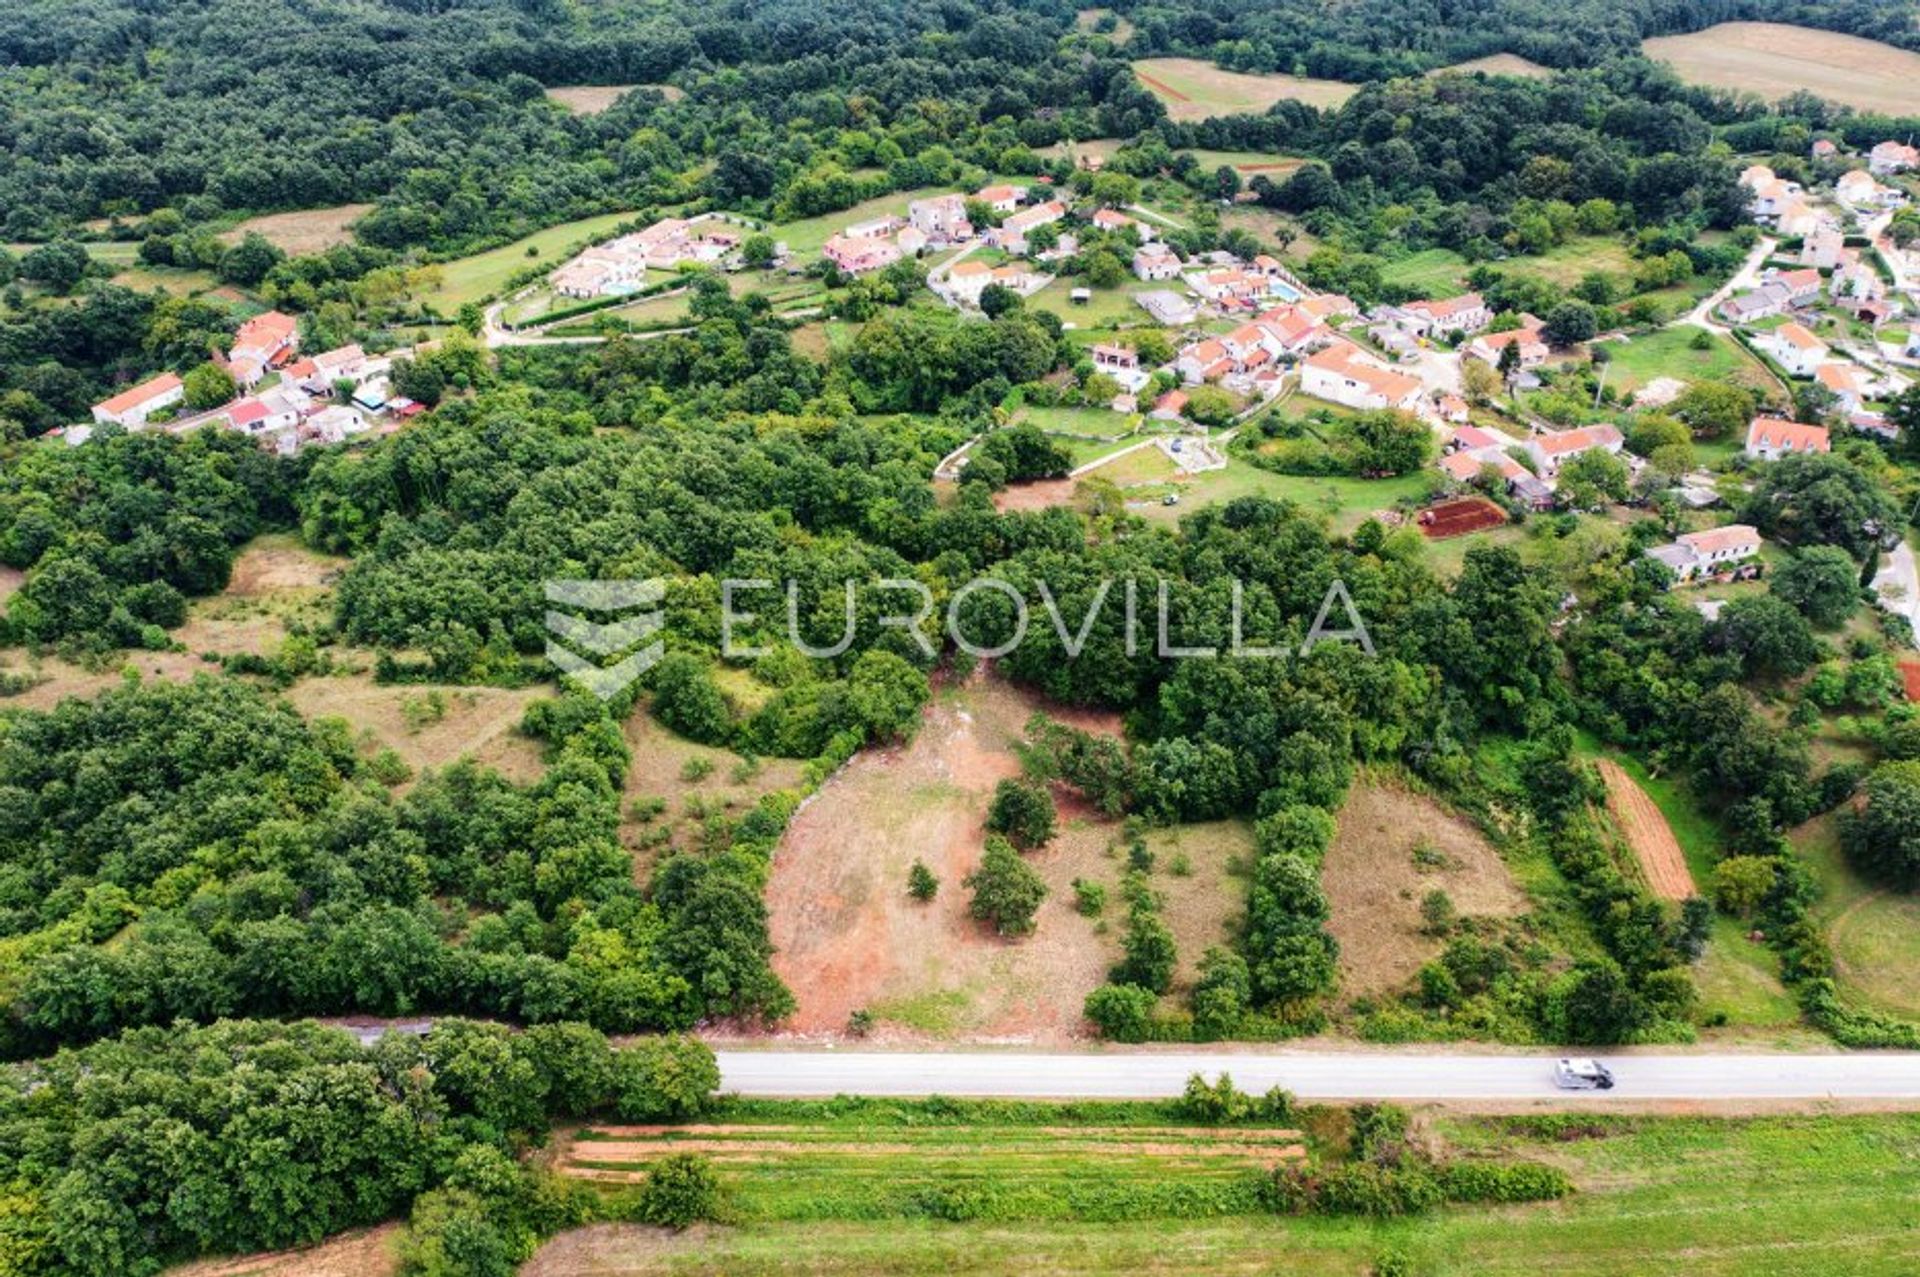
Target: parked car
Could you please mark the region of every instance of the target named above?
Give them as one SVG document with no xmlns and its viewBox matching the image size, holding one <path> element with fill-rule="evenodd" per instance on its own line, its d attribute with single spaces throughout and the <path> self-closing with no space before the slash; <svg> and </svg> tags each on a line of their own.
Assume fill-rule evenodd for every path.
<svg viewBox="0 0 1920 1277">
<path fill-rule="evenodd" d="M 1607 1066 L 1589 1058 L 1561 1058 L 1556 1063 L 1554 1073 L 1555 1084 L 1562 1089 L 1613 1089 L 1615 1079 Z"/>
</svg>

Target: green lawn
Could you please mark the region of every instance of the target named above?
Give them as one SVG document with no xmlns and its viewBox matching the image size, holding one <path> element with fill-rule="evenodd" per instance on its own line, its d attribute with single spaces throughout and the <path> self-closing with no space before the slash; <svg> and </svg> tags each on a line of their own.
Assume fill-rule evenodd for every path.
<svg viewBox="0 0 1920 1277">
<path fill-rule="evenodd" d="M 1621 393 L 1642 388 L 1659 377 L 1672 377 L 1686 382 L 1736 380 L 1757 385 L 1767 381 L 1763 367 L 1736 342 L 1721 334 L 1710 334 L 1706 350 L 1694 350 L 1693 341 L 1705 331 L 1688 325 L 1665 329 L 1619 341 L 1605 343 L 1600 347 L 1610 355 L 1607 383 Z"/>
<path fill-rule="evenodd" d="M 1465 279 L 1469 266 L 1465 258 L 1450 249 L 1434 247 L 1388 263 L 1382 269 L 1383 281 L 1390 285 L 1404 287 L 1424 295 L 1442 296 L 1456 293 L 1465 286 Z"/>
<path fill-rule="evenodd" d="M 776 240 L 784 241 L 795 255 L 817 254 L 831 236 L 849 225 L 887 215 L 905 216 L 909 202 L 932 195 L 948 193 L 951 188 L 941 187 L 891 193 L 862 202 L 847 209 L 812 218 L 771 226 L 767 230 Z"/>
<path fill-rule="evenodd" d="M 511 277 L 537 263 L 548 269 L 556 268 L 585 246 L 608 237 L 618 225 L 635 217 L 631 213 L 608 213 L 547 228 L 502 247 L 440 265 L 440 284 L 419 299 L 449 317 L 467 302 L 479 302 L 497 294 Z"/>
<path fill-rule="evenodd" d="M 1140 281 L 1131 279 L 1119 288 L 1093 289 L 1088 302 L 1076 303 L 1070 300 L 1071 289 L 1082 285 L 1082 281 L 1062 277 L 1026 299 L 1027 307 L 1052 313 L 1077 330 L 1111 330 L 1122 327 L 1154 327 L 1152 317 L 1134 301 L 1135 294 L 1146 291 L 1164 290 L 1181 291 L 1185 286 L 1178 281 Z"/>
<path fill-rule="evenodd" d="M 1237 457 L 1230 457 L 1226 468 L 1197 475 L 1179 485 L 1181 504 L 1170 507 L 1155 507 L 1145 513 L 1147 518 L 1171 523 L 1196 505 L 1222 503 L 1242 496 L 1255 495 L 1291 501 L 1328 518 L 1335 533 L 1349 533 L 1375 511 L 1390 508 L 1401 498 L 1419 498 L 1428 491 L 1429 476 L 1423 473 L 1381 480 L 1281 475 L 1256 467 Z"/>
<path fill-rule="evenodd" d="M 1062 407 L 1027 406 L 1021 409 L 1017 421 L 1034 425 L 1047 432 L 1096 437 L 1111 440 L 1130 433 L 1138 418 L 1133 414 L 1117 413 L 1104 406 Z"/>
<path fill-rule="evenodd" d="M 1907 1018 L 1920 1016 L 1920 898 L 1877 889 L 1854 873 L 1841 853 L 1833 816 L 1824 816 L 1794 831 L 1791 838 L 1797 850 L 1813 869 L 1823 893 L 1813 913 L 1828 933 L 1842 993 L 1876 1009 Z"/>
<path fill-rule="evenodd" d="M 877 1126 L 815 1124 L 824 1106 L 806 1106 L 782 1128 L 783 1150 L 719 1162 L 737 1223 L 667 1239 L 650 1230 L 618 1236 L 599 1262 L 608 1273 L 749 1276 L 802 1272 L 827 1277 L 965 1273 L 1012 1277 L 1034 1274 L 1321 1274 L 1353 1277 L 1395 1254 L 1419 1277 L 1638 1277 L 1761 1277 L 1816 1272 L 1865 1277 L 1910 1273 L 1920 1217 L 1920 1116 L 1909 1114 L 1722 1119 L 1591 1116 L 1575 1125 L 1548 1119 L 1435 1117 L 1429 1135 L 1458 1151 L 1551 1162 L 1572 1176 L 1576 1195 L 1555 1204 L 1451 1207 L 1404 1219 L 1284 1218 L 1244 1209 L 1200 1219 L 1199 1203 L 1222 1204 L 1249 1163 L 1229 1168 L 1190 1132 L 1140 1127 L 1061 1109 L 1046 1131 L 1003 1125 L 949 1127 L 928 1118 Z M 928 1219 L 932 1199 L 952 1204 L 945 1214 L 992 1216 L 953 1223 Z M 1272 1138 L 1269 1130 L 1244 1131 L 1250 1152 Z M 742 1125 L 717 1136 L 723 1143 L 742 1139 Z"/>
</svg>

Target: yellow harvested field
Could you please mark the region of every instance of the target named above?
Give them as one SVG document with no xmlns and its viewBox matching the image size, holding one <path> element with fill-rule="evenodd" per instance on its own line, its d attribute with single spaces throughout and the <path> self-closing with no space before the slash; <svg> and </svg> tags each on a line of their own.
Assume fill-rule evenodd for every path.
<svg viewBox="0 0 1920 1277">
<path fill-rule="evenodd" d="M 221 236 L 228 243 L 238 242 L 245 234 L 256 232 L 290 255 L 315 254 L 338 245 L 352 242 L 351 225 L 372 210 L 372 204 L 358 203 L 325 208 L 264 215 L 246 220 Z"/>
<path fill-rule="evenodd" d="M 1552 69 L 1515 54 L 1499 53 L 1436 69 L 1427 74 L 1434 75 L 1450 73 L 1472 74 L 1477 71 L 1492 75 L 1544 78 L 1553 75 Z"/>
<path fill-rule="evenodd" d="M 656 84 L 652 85 L 593 85 L 554 87 L 546 89 L 546 96 L 575 114 L 594 115 L 607 111 L 621 96 L 640 88 L 650 88 L 659 92 L 669 101 L 677 101 L 684 97 L 684 90 L 672 85 Z"/>
<path fill-rule="evenodd" d="M 1167 105 L 1169 115 L 1176 121 L 1198 120 L 1222 115 L 1263 113 L 1275 103 L 1285 100 L 1298 100 L 1317 107 L 1337 107 L 1358 91 L 1356 86 L 1334 81 L 1303 78 L 1280 74 L 1255 75 L 1228 71 L 1202 60 L 1189 58 L 1140 59 L 1132 64 L 1138 78 Z"/>
<path fill-rule="evenodd" d="M 1854 36 L 1783 24 L 1738 22 L 1717 25 L 1690 35 L 1652 38 L 1642 44 L 1647 57 L 1670 64 L 1683 79 L 1710 87 L 1749 92 L 1774 101 L 1800 89 L 1864 110 L 1903 114 L 1920 113 L 1920 54 Z"/>
</svg>

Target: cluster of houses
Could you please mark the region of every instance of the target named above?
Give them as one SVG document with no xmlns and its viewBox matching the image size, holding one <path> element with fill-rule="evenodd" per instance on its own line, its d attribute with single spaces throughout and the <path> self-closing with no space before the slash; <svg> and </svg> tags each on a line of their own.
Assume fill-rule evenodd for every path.
<svg viewBox="0 0 1920 1277">
<path fill-rule="evenodd" d="M 418 414 L 423 406 L 391 395 L 386 376 L 390 361 L 371 357 L 357 344 L 301 357 L 296 320 L 272 310 L 243 323 L 225 354 L 215 358 L 245 394 L 222 407 L 182 417 L 176 411 L 186 398 L 183 380 L 169 371 L 94 405 L 92 415 L 95 425 L 114 424 L 133 431 L 159 427 L 180 431 L 217 424 L 260 439 L 262 446 L 287 455 L 307 445 L 338 443 L 373 429 L 376 415 L 397 422 Z M 91 427 L 81 426 L 61 432 L 68 444 L 81 444 L 91 435 Z"/>
<path fill-rule="evenodd" d="M 1464 425 L 1453 431 L 1444 445 L 1437 467 L 1454 485 L 1468 485 L 1490 469 L 1498 474 L 1508 495 L 1534 509 L 1547 509 L 1554 504 L 1558 473 L 1569 460 L 1594 450 L 1618 455 L 1624 447 L 1624 435 L 1610 422 L 1561 431 L 1536 431 L 1522 441 L 1490 427 Z M 1524 464 L 1514 455 L 1517 451 L 1527 457 L 1529 464 Z"/>
<path fill-rule="evenodd" d="M 671 270 L 691 265 L 718 265 L 736 253 L 745 236 L 720 214 L 709 213 L 686 219 L 668 218 L 635 232 L 583 251 L 552 273 L 549 282 L 558 295 L 584 299 L 628 294 L 640 287 L 648 270 Z"/>
</svg>

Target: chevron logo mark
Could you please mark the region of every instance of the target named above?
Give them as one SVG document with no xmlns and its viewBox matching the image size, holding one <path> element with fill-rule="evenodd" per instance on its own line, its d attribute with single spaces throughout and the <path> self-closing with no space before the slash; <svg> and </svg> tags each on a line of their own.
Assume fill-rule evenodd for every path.
<svg viewBox="0 0 1920 1277">
<path fill-rule="evenodd" d="M 654 578 L 641 580 L 597 580 L 561 579 L 545 581 L 547 643 L 546 656 L 553 665 L 603 701 L 614 698 L 640 678 L 664 653 L 663 641 L 657 637 L 664 624 L 660 610 L 665 592 L 665 581 Z M 591 619 L 582 612 L 606 619 Z"/>
</svg>

